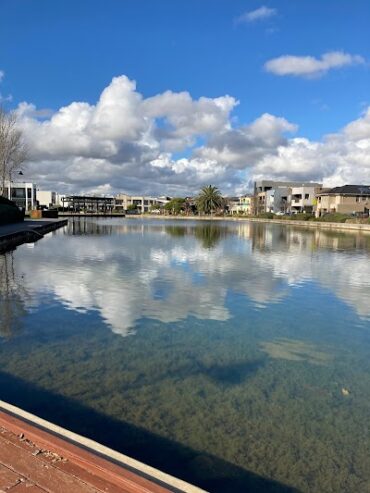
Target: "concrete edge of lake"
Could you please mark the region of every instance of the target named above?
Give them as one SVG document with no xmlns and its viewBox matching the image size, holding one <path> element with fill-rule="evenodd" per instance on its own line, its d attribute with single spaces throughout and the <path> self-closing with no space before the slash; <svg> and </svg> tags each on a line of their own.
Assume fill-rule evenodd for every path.
<svg viewBox="0 0 370 493">
<path fill-rule="evenodd" d="M 370 234 L 370 224 L 352 223 L 338 223 L 330 222 L 308 221 L 273 219 L 233 217 L 227 216 L 223 217 L 199 216 L 180 216 L 148 215 L 127 215 L 126 218 L 133 219 L 173 220 L 177 220 L 182 221 L 186 220 L 207 221 L 218 221 L 241 222 L 247 222 L 266 223 L 277 224 L 310 228 L 314 228 L 334 230 L 353 231 L 357 232 L 359 231 Z"/>
<path fill-rule="evenodd" d="M 57 220 L 29 220 L 19 223 L 0 226 L 0 254 L 24 243 L 35 242 L 42 238 L 45 234 L 65 226 L 68 222 L 67 218 Z"/>
<path fill-rule="evenodd" d="M 22 438 L 39 445 L 37 449 L 38 453 L 31 454 L 36 457 L 44 449 L 57 452 L 62 458 L 83 466 L 86 472 L 97 475 L 102 481 L 107 480 L 107 486 L 111 482 L 117 486 L 119 482 L 126 485 L 125 491 L 160 493 L 166 492 L 181 493 L 206 493 L 205 491 L 197 487 L 100 444 L 92 440 L 65 429 L 8 403 L 0 400 L 0 426 Z"/>
</svg>

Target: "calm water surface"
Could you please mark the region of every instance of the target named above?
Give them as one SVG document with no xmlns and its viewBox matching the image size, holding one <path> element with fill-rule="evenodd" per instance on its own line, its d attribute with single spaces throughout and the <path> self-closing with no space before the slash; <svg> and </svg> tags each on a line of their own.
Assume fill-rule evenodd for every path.
<svg viewBox="0 0 370 493">
<path fill-rule="evenodd" d="M 0 258 L 0 397 L 7 401 L 215 492 L 273 491 L 278 492 L 370 492 L 370 237 L 267 224 L 148 221 L 137 219 L 77 220 L 35 244 L 24 245 Z"/>
</svg>

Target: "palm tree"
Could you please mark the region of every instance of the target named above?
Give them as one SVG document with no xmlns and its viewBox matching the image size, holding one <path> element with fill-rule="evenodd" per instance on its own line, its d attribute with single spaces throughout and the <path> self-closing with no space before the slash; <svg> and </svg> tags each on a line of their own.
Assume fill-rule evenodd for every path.
<svg viewBox="0 0 370 493">
<path fill-rule="evenodd" d="M 221 194 L 218 188 L 211 185 L 209 185 L 202 188 L 201 191 L 196 200 L 197 204 L 198 210 L 206 214 L 212 214 L 213 211 L 221 207 L 223 203 L 223 199 Z"/>
</svg>

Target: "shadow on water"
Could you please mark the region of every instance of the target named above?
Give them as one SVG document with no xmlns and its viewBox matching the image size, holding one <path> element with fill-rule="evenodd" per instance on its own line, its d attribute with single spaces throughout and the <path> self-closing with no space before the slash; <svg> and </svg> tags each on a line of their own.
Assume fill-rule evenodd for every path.
<svg viewBox="0 0 370 493">
<path fill-rule="evenodd" d="M 259 359 L 257 360 L 249 361 L 225 365 L 214 365 L 210 367 L 203 367 L 203 373 L 207 375 L 210 379 L 219 384 L 226 385 L 238 385 L 244 383 L 247 379 L 252 377 L 265 363 L 265 359 Z"/>
<path fill-rule="evenodd" d="M 23 409 L 72 431 L 97 441 L 116 450 L 182 479 L 215 493 L 260 493 L 264 492 L 285 493 L 299 493 L 296 489 L 257 475 L 209 454 L 197 451 L 128 423 L 114 419 L 85 406 L 73 400 L 48 391 L 6 373 L 0 371 L 0 394 L 2 399 Z"/>
<path fill-rule="evenodd" d="M 249 360 L 245 361 L 225 364 L 218 364 L 208 365 L 195 360 L 191 364 L 176 368 L 176 375 L 179 380 L 184 380 L 196 376 L 204 376 L 218 386 L 227 387 L 243 384 L 247 380 L 251 378 L 266 364 L 267 358 L 261 358 L 259 359 Z M 156 385 L 168 380 L 168 373 L 164 372 L 155 379 L 153 379 L 152 375 L 148 376 L 142 374 L 139 378 L 134 381 L 132 385 L 128 384 L 124 388 L 139 390 L 141 387 L 155 384 Z"/>
</svg>

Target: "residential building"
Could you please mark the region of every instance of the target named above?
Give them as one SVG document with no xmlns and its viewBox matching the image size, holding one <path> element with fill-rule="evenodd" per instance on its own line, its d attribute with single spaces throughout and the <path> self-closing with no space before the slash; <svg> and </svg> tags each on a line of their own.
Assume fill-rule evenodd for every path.
<svg viewBox="0 0 370 493">
<path fill-rule="evenodd" d="M 39 206 L 42 207 L 51 208 L 58 207 L 62 206 L 61 196 L 56 192 L 50 191 L 45 191 L 37 190 L 36 194 L 36 198 Z"/>
<path fill-rule="evenodd" d="M 238 214 L 251 215 L 252 211 L 252 196 L 250 195 L 243 195 L 245 196 L 238 197 L 237 200 L 230 204 L 229 212 L 232 214 Z"/>
<path fill-rule="evenodd" d="M 36 209 L 37 204 L 36 199 L 36 186 L 34 183 L 26 182 L 13 182 L 5 181 L 5 187 L 3 192 L 3 196 L 16 203 L 18 207 L 23 209 L 27 212 L 31 210 Z"/>
<path fill-rule="evenodd" d="M 136 206 L 137 211 L 140 213 L 145 213 L 156 207 L 160 208 L 162 206 L 169 202 L 170 198 L 168 197 L 161 197 L 139 196 L 131 196 L 127 194 L 118 194 L 114 200 L 114 207 L 117 212 L 121 211 L 125 212 L 129 210 L 130 206 Z"/>
<path fill-rule="evenodd" d="M 322 190 L 318 195 L 317 199 L 316 216 L 319 217 L 327 213 L 338 213 L 369 216 L 370 206 L 370 186 L 364 185 L 345 185 L 340 187 L 336 187 L 329 189 Z"/>
<path fill-rule="evenodd" d="M 306 182 L 305 183 L 299 182 L 285 182 L 268 180 L 255 181 L 253 201 L 253 213 L 257 215 L 265 212 L 278 213 L 285 213 L 290 212 L 289 199 L 291 195 L 291 190 L 294 188 L 310 187 L 319 188 L 323 185 L 318 183 Z"/>
<path fill-rule="evenodd" d="M 278 189 L 286 189 L 293 184 L 292 183 L 269 180 L 261 180 L 255 182 L 254 186 L 253 207 L 253 214 L 258 215 L 267 212 L 276 212 L 281 210 L 288 198 L 288 193 L 283 195 L 283 190 L 279 190 L 276 194 L 276 203 L 275 200 L 275 193 L 270 191 L 274 191 Z"/>
<path fill-rule="evenodd" d="M 230 196 L 228 197 L 224 197 L 224 212 L 227 212 L 232 213 L 239 204 L 240 200 L 240 197 L 236 196 Z"/>
<path fill-rule="evenodd" d="M 295 214 L 296 213 L 309 213 L 311 214 L 315 212 L 316 205 L 317 201 L 317 195 L 321 192 L 322 188 L 322 184 L 313 184 L 307 185 L 308 184 L 304 185 L 291 187 L 290 192 L 288 199 L 288 212 Z"/>
<path fill-rule="evenodd" d="M 275 213 L 280 212 L 284 213 L 288 212 L 289 204 L 288 199 L 290 192 L 290 188 L 285 186 L 277 186 L 265 192 L 265 212 Z"/>
</svg>

